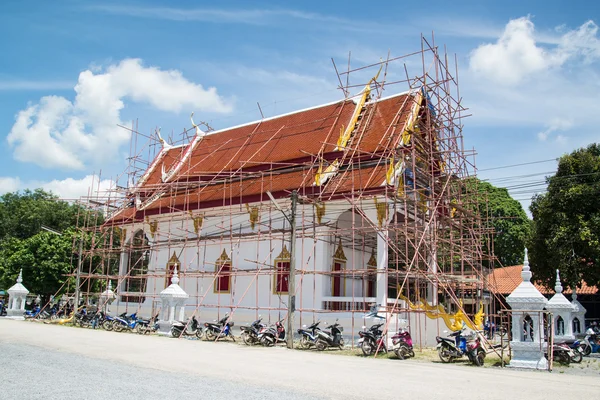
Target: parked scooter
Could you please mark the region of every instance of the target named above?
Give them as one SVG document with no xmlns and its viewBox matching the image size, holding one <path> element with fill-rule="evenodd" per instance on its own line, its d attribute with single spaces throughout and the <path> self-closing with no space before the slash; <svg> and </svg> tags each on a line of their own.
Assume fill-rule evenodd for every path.
<svg viewBox="0 0 600 400">
<path fill-rule="evenodd" d="M 591 327 L 586 330 L 586 335 L 581 346 L 583 349 L 583 355 L 588 356 L 592 353 L 596 353 L 600 352 L 600 345 L 597 334 L 594 329 Z"/>
<path fill-rule="evenodd" d="M 235 338 L 233 334 L 231 329 L 234 325 L 234 321 L 228 321 L 229 317 L 229 314 L 225 314 L 224 318 L 223 318 L 217 322 L 209 323 L 208 322 L 204 324 L 205 328 L 205 336 L 206 340 L 213 341 L 221 338 L 230 337 L 235 343 Z"/>
<path fill-rule="evenodd" d="M 553 356 L 553 360 L 558 362 L 564 365 L 569 365 L 571 361 L 575 356 L 575 354 L 571 348 L 567 344 L 563 342 L 564 343 L 555 343 L 552 348 Z M 547 358 L 547 353 L 546 356 Z"/>
<path fill-rule="evenodd" d="M 396 355 L 399 359 L 403 360 L 410 357 L 415 357 L 415 354 L 413 348 L 412 338 L 409 331 L 407 329 L 401 328 L 396 334 L 392 336 L 392 342 L 393 346 L 392 349 Z"/>
<path fill-rule="evenodd" d="M 358 332 L 360 338 L 357 344 L 361 349 L 365 356 L 369 356 L 373 355 L 377 351 L 382 351 L 387 353 L 387 348 L 380 329 L 383 324 L 382 323 L 371 326 L 367 331 L 366 326 L 361 327 L 363 330 Z"/>
<path fill-rule="evenodd" d="M 317 333 L 320 331 L 319 325 L 321 321 L 318 321 L 313 323 L 313 324 L 309 326 L 303 325 L 303 327 L 297 331 L 300 336 L 299 349 L 308 349 L 316 344 L 318 335 Z"/>
<path fill-rule="evenodd" d="M 183 336 L 196 336 L 199 340 L 202 335 L 202 328 L 194 315 L 191 320 L 185 321 L 174 321 L 171 326 L 171 335 L 176 338 L 179 338 Z M 150 321 L 144 321 L 139 323 L 142 324 L 146 327 L 150 324 Z"/>
<path fill-rule="evenodd" d="M 266 347 L 271 347 L 278 343 L 285 341 L 285 329 L 282 323 L 283 319 L 275 323 L 274 325 L 260 331 L 258 335 L 258 339 L 261 344 Z"/>
<path fill-rule="evenodd" d="M 466 355 L 473 364 L 477 366 L 482 366 L 485 360 L 486 352 L 482 346 L 478 334 L 474 340 L 467 342 L 467 336 L 462 335 L 463 331 L 462 329 L 449 335 L 453 339 L 436 336 L 438 355 L 440 359 L 443 363 L 449 363 Z"/>
<path fill-rule="evenodd" d="M 138 322 L 137 313 L 132 313 L 128 318 L 125 312 L 118 317 L 115 318 L 113 322 L 113 330 L 116 332 L 121 332 L 125 330 L 129 330 L 132 331 L 136 329 Z"/>
<path fill-rule="evenodd" d="M 262 318 L 259 314 L 259 318 L 255 321 L 249 326 L 240 326 L 241 333 L 241 337 L 243 341 L 246 345 L 253 345 L 259 342 L 258 337 L 260 331 L 264 328 L 266 328 L 266 325 L 261 323 Z"/>
<path fill-rule="evenodd" d="M 336 323 L 333 324 L 326 327 L 327 331 L 321 330 L 317 331 L 317 337 L 316 341 L 315 346 L 317 350 L 322 351 L 330 347 L 335 347 L 341 349 L 344 347 L 344 341 L 342 335 L 343 328 L 338 324 L 336 319 Z"/>
</svg>

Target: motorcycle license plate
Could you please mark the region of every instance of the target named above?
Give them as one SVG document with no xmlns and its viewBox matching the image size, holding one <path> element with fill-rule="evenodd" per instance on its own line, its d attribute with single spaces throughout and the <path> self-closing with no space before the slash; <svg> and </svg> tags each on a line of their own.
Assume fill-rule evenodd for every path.
<svg viewBox="0 0 600 400">
<path fill-rule="evenodd" d="M 579 346 L 576 350 L 581 353 L 583 354 L 584 352 L 584 350 L 580 347 Z"/>
</svg>

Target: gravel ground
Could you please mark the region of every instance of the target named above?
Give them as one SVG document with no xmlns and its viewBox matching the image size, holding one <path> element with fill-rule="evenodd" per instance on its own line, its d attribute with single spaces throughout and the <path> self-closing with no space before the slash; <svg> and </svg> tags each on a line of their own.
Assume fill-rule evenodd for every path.
<svg viewBox="0 0 600 400">
<path fill-rule="evenodd" d="M 42 348 L 25 344 L 0 343 L 0 352 L 3 361 L 0 365 L 1 386 L 0 397 L 5 400 L 62 399 L 125 399 L 129 400 L 168 399 L 220 399 L 242 397 L 246 399 L 288 399 L 292 400 L 319 399 L 316 397 L 276 388 L 263 388 L 222 379 L 210 378 L 190 374 L 168 372 L 134 366 L 118 362 L 102 360 L 60 351 Z"/>
<path fill-rule="evenodd" d="M 506 368 L 478 368 L 470 365 L 448 364 L 411 360 L 377 359 L 354 356 L 332 356 L 338 352 L 293 351 L 282 348 L 249 347 L 241 345 L 138 335 L 0 319 L 0 356 L 4 356 L 5 350 L 22 354 L 24 361 L 3 361 L 0 372 L 3 382 L 8 375 L 19 383 L 10 385 L 11 392 L 3 393 L 8 384 L 0 385 L 0 398 L 26 399 L 11 390 L 31 390 L 31 398 L 70 398 L 62 394 L 62 388 L 74 387 L 73 398 L 97 398 L 90 396 L 132 399 L 139 398 L 224 398 L 232 395 L 238 398 L 273 398 L 294 399 L 299 398 L 358 399 L 390 399 L 394 398 L 460 400 L 552 399 L 595 398 L 600 391 L 598 376 L 585 376 L 543 371 L 519 371 Z M 22 378 L 8 373 L 6 367 L 25 373 Z M 89 390 L 91 383 L 108 387 Z M 43 391 L 59 387 L 48 396 Z"/>
</svg>

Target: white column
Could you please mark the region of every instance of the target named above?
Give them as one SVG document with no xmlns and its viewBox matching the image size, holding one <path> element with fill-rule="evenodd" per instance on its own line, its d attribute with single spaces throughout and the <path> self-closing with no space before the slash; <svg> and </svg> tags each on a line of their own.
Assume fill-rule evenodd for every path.
<svg viewBox="0 0 600 400">
<path fill-rule="evenodd" d="M 171 322 L 174 320 L 175 316 L 175 305 L 173 305 L 170 307 L 169 318 L 168 316 L 168 321 Z"/>
<path fill-rule="evenodd" d="M 387 308 L 388 288 L 387 270 L 388 268 L 388 234 L 387 229 L 382 229 L 377 232 L 377 274 L 376 289 L 377 303 Z"/>
<path fill-rule="evenodd" d="M 180 321 L 184 321 L 185 317 L 185 308 L 182 304 L 180 307 L 179 314 L 179 319 Z"/>
</svg>

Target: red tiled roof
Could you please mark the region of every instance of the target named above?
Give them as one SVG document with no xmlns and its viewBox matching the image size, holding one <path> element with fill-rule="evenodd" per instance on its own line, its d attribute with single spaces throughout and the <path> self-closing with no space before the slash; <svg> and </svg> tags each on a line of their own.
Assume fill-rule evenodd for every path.
<svg viewBox="0 0 600 400">
<path fill-rule="evenodd" d="M 513 292 L 522 281 L 521 274 L 523 265 L 518 265 L 514 266 L 504 267 L 495 269 L 487 277 L 488 286 L 492 292 L 499 294 L 507 295 Z M 580 287 L 577 287 L 577 294 L 585 295 L 586 294 L 595 294 L 598 292 L 598 288 L 594 286 L 589 286 L 584 282 L 582 282 Z M 534 282 L 534 286 L 543 294 L 555 294 L 554 289 Z M 565 294 L 572 294 L 572 289 L 567 287 L 563 292 Z"/>
<path fill-rule="evenodd" d="M 196 208 L 205 208 L 229 204 L 227 200 L 235 198 L 238 203 L 247 203 L 259 200 L 267 190 L 281 195 L 296 188 L 300 193 L 330 196 L 354 190 L 385 190 L 383 184 L 387 167 L 381 159 L 381 152 L 397 146 L 400 135 L 414 104 L 413 96 L 402 94 L 366 104 L 360 134 L 356 132 L 345 151 L 334 151 L 340 133 L 350 121 L 356 105 L 352 100 L 345 100 L 212 133 L 203 137 L 193 149 L 186 161 L 170 180 L 169 186 L 162 183 L 161 171 L 169 171 L 184 155 L 186 147 L 177 147 L 164 152 L 151 165 L 137 190 L 142 202 L 153 195 L 161 194 L 160 198 L 152 203 L 143 211 L 147 214 L 189 210 L 192 204 Z M 341 164 L 340 170 L 322 187 L 313 187 L 318 161 L 323 159 L 330 161 L 338 159 Z M 114 222 L 139 217 L 137 210 L 133 207 L 122 211 L 110 219 Z"/>
</svg>

